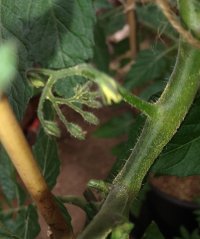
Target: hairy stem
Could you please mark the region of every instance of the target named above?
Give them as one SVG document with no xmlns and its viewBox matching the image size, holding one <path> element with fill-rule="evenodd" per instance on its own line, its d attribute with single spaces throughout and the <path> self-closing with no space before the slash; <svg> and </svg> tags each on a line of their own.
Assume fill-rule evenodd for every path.
<svg viewBox="0 0 200 239">
<path fill-rule="evenodd" d="M 68 226 L 55 201 L 53 196 L 49 190 L 47 185 L 43 177 L 36 161 L 34 158 L 30 148 L 16 119 L 8 101 L 7 97 L 3 96 L 0 101 L 0 139 L 2 144 L 6 150 L 9 156 L 16 168 L 27 189 L 34 200 L 40 212 L 50 227 L 53 234 L 53 239 L 73 239 L 73 234 L 71 226 Z"/>
<path fill-rule="evenodd" d="M 54 78 L 53 80 L 51 76 L 50 76 L 42 92 L 39 103 L 37 113 L 38 111 L 38 116 L 40 120 L 42 125 L 43 125 L 45 121 L 44 122 L 43 106 L 46 99 L 48 99 L 50 94 L 51 94 L 51 90 L 53 86 L 54 82 Z M 49 72 L 48 69 L 47 71 Z"/>
<path fill-rule="evenodd" d="M 145 114 L 151 117 L 155 113 L 155 108 L 153 104 L 149 103 L 130 93 L 122 87 L 117 84 L 112 78 L 104 73 L 99 71 L 95 69 L 91 66 L 86 64 L 82 64 L 73 67 L 54 71 L 43 69 L 37 69 L 35 70 L 41 73 L 50 76 L 50 77 L 46 85 L 42 94 L 38 110 L 38 112 L 43 112 L 42 111 L 42 105 L 45 98 L 55 82 L 60 79 L 72 76 L 81 76 L 94 82 L 99 86 L 102 92 L 106 99 L 105 99 L 108 104 L 112 102 L 112 101 L 118 103 L 122 98 L 127 102 Z M 42 114 L 40 113 L 41 117 L 42 119 Z M 63 99 L 63 104 L 65 101 Z"/>
<path fill-rule="evenodd" d="M 94 215 L 94 210 L 96 213 L 97 208 L 99 207 L 99 203 L 95 203 L 93 202 L 92 204 L 88 202 L 89 201 L 84 198 L 85 197 L 81 197 L 68 195 L 67 196 L 63 196 L 59 197 L 59 200 L 66 204 L 71 204 L 76 206 L 82 209 L 86 214 L 88 219 L 92 219 Z"/>
<path fill-rule="evenodd" d="M 181 40 L 180 43 L 176 64 L 169 81 L 163 93 L 155 105 L 157 109 L 151 118 L 147 118 L 146 122 L 139 139 L 126 163 L 115 179 L 112 188 L 101 209 L 99 212 L 80 237 L 80 239 L 103 239 L 107 237 L 117 225 L 123 224 L 127 219 L 130 204 L 136 197 L 141 187 L 143 180 L 149 169 L 164 147 L 169 141 L 173 137 L 188 111 L 193 101 L 200 84 L 200 50 L 195 49 L 191 46 Z M 200 12 L 200 8 L 197 8 L 198 5 L 196 0 L 180 0 L 179 2 L 182 15 L 190 9 Z M 185 23 L 189 29 L 194 30 L 191 22 L 194 18 L 186 18 Z M 186 6 L 191 4 L 196 4 L 196 7 L 186 8 Z M 200 20 L 200 14 L 195 13 L 193 17 L 198 16 L 198 23 Z"/>
<path fill-rule="evenodd" d="M 123 98 L 124 101 L 133 106 L 141 111 L 147 116 L 152 117 L 156 114 L 157 108 L 154 104 L 148 102 L 143 100 L 140 98 L 132 94 L 125 89 L 124 88 L 120 88 L 120 93 L 122 94 Z"/>
</svg>

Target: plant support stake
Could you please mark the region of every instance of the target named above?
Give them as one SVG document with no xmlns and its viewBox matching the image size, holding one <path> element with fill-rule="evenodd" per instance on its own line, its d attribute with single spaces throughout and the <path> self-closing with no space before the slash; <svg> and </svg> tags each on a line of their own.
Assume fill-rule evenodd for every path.
<svg viewBox="0 0 200 239">
<path fill-rule="evenodd" d="M 125 4 L 125 10 L 127 17 L 127 22 L 129 26 L 129 38 L 131 54 L 131 56 L 134 60 L 136 57 L 137 51 L 137 47 L 136 30 L 136 16 L 135 9 L 136 1 L 134 0 L 127 0 Z"/>
<path fill-rule="evenodd" d="M 53 239 L 70 239 L 74 238 L 71 226 L 68 225 L 60 211 L 43 177 L 35 159 L 19 125 L 16 119 L 6 96 L 2 96 L 0 100 L 0 140 L 17 170 L 27 189 L 36 203 L 37 207 L 49 226 L 51 230 Z"/>
</svg>

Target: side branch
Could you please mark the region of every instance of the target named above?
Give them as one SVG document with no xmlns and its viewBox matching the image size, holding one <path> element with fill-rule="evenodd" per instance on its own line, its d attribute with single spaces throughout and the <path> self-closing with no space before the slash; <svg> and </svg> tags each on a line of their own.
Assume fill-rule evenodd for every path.
<svg viewBox="0 0 200 239">
<path fill-rule="evenodd" d="M 143 100 L 135 95 L 130 93 L 130 92 L 125 89 L 121 87 L 120 90 L 120 92 L 122 96 L 124 101 L 138 109 L 146 115 L 150 117 L 153 117 L 153 114 L 154 116 L 157 110 L 157 106 L 153 104 Z"/>
<path fill-rule="evenodd" d="M 98 85 L 103 96 L 104 101 L 108 104 L 111 104 L 112 102 L 117 103 L 123 100 L 130 104 L 151 118 L 155 114 L 156 110 L 156 106 L 143 100 L 138 97 L 133 95 L 124 88 L 118 84 L 115 80 L 106 74 L 101 72 L 89 65 L 85 64 L 81 64 L 76 66 L 64 69 L 54 71 L 52 70 L 40 69 L 36 69 L 35 72 L 44 74 L 49 76 L 49 79 L 46 85 L 42 94 L 45 98 L 44 94 L 48 97 L 48 92 L 51 91 L 54 84 L 57 80 L 73 76 L 79 76 L 83 77 L 92 81 Z"/>
</svg>

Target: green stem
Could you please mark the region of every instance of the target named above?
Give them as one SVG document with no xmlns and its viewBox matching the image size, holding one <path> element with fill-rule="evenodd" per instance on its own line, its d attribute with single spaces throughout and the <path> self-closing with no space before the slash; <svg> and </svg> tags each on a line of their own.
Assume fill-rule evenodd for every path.
<svg viewBox="0 0 200 239">
<path fill-rule="evenodd" d="M 54 108 L 59 118 L 66 127 L 69 123 L 66 119 L 59 107 L 56 103 L 52 102 Z"/>
<path fill-rule="evenodd" d="M 60 196 L 58 197 L 62 202 L 63 203 L 71 204 L 79 207 L 85 211 L 86 211 L 87 206 L 88 202 L 84 199 L 86 198 L 70 195 L 66 195 L 68 196 Z"/>
<path fill-rule="evenodd" d="M 49 88 L 50 86 L 52 89 L 52 82 L 54 82 L 60 79 L 61 79 L 73 76 L 80 76 L 88 79 L 94 82 L 99 86 L 106 98 L 108 103 L 111 103 L 111 101 L 118 102 L 122 99 L 123 95 L 123 99 L 147 115 L 151 117 L 155 112 L 156 109 L 153 104 L 146 102 L 138 97 L 131 94 L 126 90 L 122 87 L 117 84 L 112 78 L 104 73 L 100 72 L 91 66 L 86 64 L 82 64 L 72 67 L 55 71 L 43 69 L 37 69 L 37 72 L 46 75 L 50 74 L 50 75 L 53 80 L 51 83 L 48 79 L 47 85 L 46 85 L 42 95 L 44 96 Z M 63 99 L 59 99 L 60 103 L 69 104 Z M 42 108 L 40 104 L 39 106 L 41 108 Z M 40 100 L 41 104 L 43 103 Z"/>
<path fill-rule="evenodd" d="M 96 212 L 99 207 L 99 203 L 91 202 L 93 203 L 88 202 L 85 198 L 71 195 L 66 195 L 68 196 L 60 196 L 57 198 L 63 202 L 61 203 L 67 204 L 71 204 L 77 206 L 83 210 L 86 214 L 88 218 L 89 219 L 91 220 L 94 216 L 94 212 Z"/>
<path fill-rule="evenodd" d="M 153 117 L 156 113 L 157 107 L 155 105 L 143 100 L 136 96 L 132 94 L 124 88 L 120 87 L 120 92 L 123 97 L 123 100 L 131 105 L 135 107 L 141 111 L 145 114 L 150 117 Z"/>
<path fill-rule="evenodd" d="M 199 24 L 200 12 L 199 10 L 200 4 L 198 0 L 180 0 L 178 1 L 179 5 L 179 9 L 182 14 L 181 13 L 181 17 L 185 23 L 189 23 L 190 24 L 186 24 L 189 30 L 191 30 L 195 36 L 199 39 L 200 39 L 200 31 Z"/>
<path fill-rule="evenodd" d="M 69 99 L 65 99 L 56 97 L 52 97 L 51 101 L 56 103 L 57 104 L 66 105 L 72 108 L 73 109 L 82 116 L 83 114 L 83 112 L 80 108 L 73 104 L 69 101 L 67 100 Z"/>
<path fill-rule="evenodd" d="M 49 76 L 53 76 L 55 72 L 55 70 L 39 68 L 31 68 L 27 71 L 30 73 L 34 72 L 35 73 L 42 73 L 44 75 Z"/>
<path fill-rule="evenodd" d="M 200 84 L 200 72 L 199 68 L 200 64 L 200 51 L 185 43 L 180 40 L 177 61 L 169 81 L 163 93 L 155 105 L 157 109 L 151 118 L 147 118 L 146 122 L 138 141 L 126 163 L 115 179 L 111 190 L 107 198 L 100 211 L 79 238 L 82 239 L 105 239 L 117 225 L 120 225 L 127 221 L 130 204 L 136 197 L 141 187 L 144 178 L 151 166 L 159 155 L 165 145 L 166 145 L 176 132 L 188 111 L 194 99 Z M 198 1 L 190 0 L 181 0 L 179 1 L 181 12 L 182 14 L 187 10 L 185 6 L 196 3 Z M 189 20 L 185 22 L 190 30 L 193 26 Z M 200 14 L 198 14 L 198 23 L 200 20 Z M 199 7 L 197 12 L 200 13 Z M 197 16 L 196 12 L 193 17 Z M 188 19 L 192 21 L 192 17 Z M 191 7 L 190 9 L 197 9 Z"/>
<path fill-rule="evenodd" d="M 131 187 L 131 191 L 134 193 L 138 191 L 145 175 L 157 156 L 159 155 L 163 148 L 170 140 L 180 125 L 192 103 L 199 86 L 200 74 L 199 68 L 200 62 L 200 51 L 192 48 L 188 45 L 182 42 L 180 45 L 176 67 L 173 72 L 171 78 L 159 100 L 156 102 L 157 112 L 151 119 L 148 119 L 138 142 L 135 147 L 122 172 L 114 181 L 119 181 L 123 180 L 123 182 L 127 187 Z"/>
<path fill-rule="evenodd" d="M 51 91 L 53 86 L 55 82 L 54 78 L 50 75 L 49 79 L 48 79 L 46 84 L 44 88 L 40 97 L 40 99 L 37 112 L 38 112 L 38 117 L 43 127 L 44 127 L 45 123 L 43 111 L 44 102 L 48 99 L 49 99 L 50 94 L 51 96 Z"/>
</svg>

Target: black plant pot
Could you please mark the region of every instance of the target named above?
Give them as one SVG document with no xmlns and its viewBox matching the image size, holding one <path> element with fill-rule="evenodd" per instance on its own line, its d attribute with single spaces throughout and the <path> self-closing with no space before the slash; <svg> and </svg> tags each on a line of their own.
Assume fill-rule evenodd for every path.
<svg viewBox="0 0 200 239">
<path fill-rule="evenodd" d="M 195 210 L 200 209 L 199 205 L 193 202 L 190 202 L 179 200 L 161 191 L 156 187 L 152 185 L 151 184 L 151 189 L 147 195 L 148 207 L 151 213 L 152 217 L 152 218 L 158 225 L 161 231 L 167 239 L 168 238 L 172 238 L 179 235 L 180 227 L 183 226 L 190 232 L 197 228 L 198 224 L 195 217 L 194 212 Z"/>
<path fill-rule="evenodd" d="M 166 239 L 172 239 L 176 236 L 180 236 L 180 227 L 183 226 L 189 231 L 192 232 L 198 225 L 194 212 L 195 210 L 200 209 L 200 206 L 196 203 L 179 200 L 161 191 L 157 188 L 151 184 L 151 188 L 146 196 L 146 200 L 142 208 L 139 218 L 136 219 L 132 217 L 133 221 L 135 224 L 135 228 L 133 234 L 136 239 L 140 239 L 145 231 L 146 228 L 151 221 L 155 221 L 159 228 L 162 233 Z"/>
</svg>

